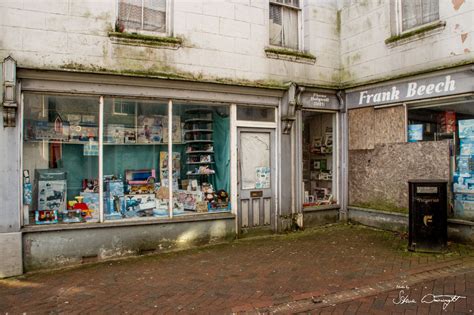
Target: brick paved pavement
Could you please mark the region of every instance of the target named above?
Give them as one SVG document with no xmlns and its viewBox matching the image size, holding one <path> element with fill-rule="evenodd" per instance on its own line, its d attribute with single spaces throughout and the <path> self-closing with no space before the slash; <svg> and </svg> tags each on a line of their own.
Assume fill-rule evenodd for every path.
<svg viewBox="0 0 474 315">
<path fill-rule="evenodd" d="M 407 241 L 394 234 L 351 225 L 337 225 L 328 227 L 280 236 L 238 241 L 233 243 L 176 253 L 164 254 L 83 266 L 78 268 L 34 274 L 14 279 L 0 280 L 0 313 L 103 313 L 218 313 L 272 311 L 282 307 L 281 312 L 288 313 L 294 310 L 282 306 L 298 306 L 312 304 L 310 308 L 293 308 L 297 311 L 368 314 L 372 312 L 377 313 L 416 311 L 412 305 L 395 307 L 390 300 L 399 292 L 394 288 L 376 286 L 383 283 L 393 285 L 413 277 L 418 280 L 410 282 L 410 295 L 416 296 L 420 292 L 429 292 L 442 286 L 444 294 L 452 294 L 453 282 L 457 295 L 463 289 L 468 298 L 450 304 L 449 308 L 456 307 L 458 312 L 469 312 L 474 298 L 470 260 L 471 251 L 462 246 L 453 245 L 447 255 L 428 255 L 407 253 L 404 249 Z M 322 301 L 328 297 L 337 302 L 335 307 Z M 417 305 L 417 307 L 439 307 L 434 304 Z M 336 298 L 347 293 L 347 299 Z M 365 294 L 354 295 L 354 291 Z M 438 273 L 447 269 L 448 273 Z M 432 274 L 433 280 L 426 274 Z"/>
</svg>

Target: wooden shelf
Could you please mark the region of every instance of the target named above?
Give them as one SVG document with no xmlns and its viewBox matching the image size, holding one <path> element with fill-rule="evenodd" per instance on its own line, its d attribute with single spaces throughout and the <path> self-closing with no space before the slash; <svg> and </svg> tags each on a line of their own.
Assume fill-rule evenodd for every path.
<svg viewBox="0 0 474 315">
<path fill-rule="evenodd" d="M 214 154 L 214 151 L 197 150 L 196 150 L 194 151 L 188 151 L 184 153 L 187 154 L 207 154 L 205 153 L 210 154 Z"/>
<path fill-rule="evenodd" d="M 183 122 L 188 123 L 200 123 L 198 122 L 207 123 L 212 123 L 213 121 L 212 119 L 202 118 L 190 118 L 192 119 L 188 119 Z"/>
<path fill-rule="evenodd" d="M 213 130 L 211 129 L 194 129 L 192 130 L 185 130 L 184 134 L 191 133 L 213 133 Z"/>
<path fill-rule="evenodd" d="M 187 144 L 191 144 L 206 143 L 213 143 L 213 140 L 187 140 L 183 143 Z"/>
</svg>

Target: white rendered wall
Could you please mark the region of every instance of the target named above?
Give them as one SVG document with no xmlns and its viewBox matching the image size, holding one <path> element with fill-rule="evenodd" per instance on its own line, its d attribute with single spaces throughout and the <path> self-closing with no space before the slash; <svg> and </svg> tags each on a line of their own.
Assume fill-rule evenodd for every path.
<svg viewBox="0 0 474 315">
<path fill-rule="evenodd" d="M 439 0 L 440 20 L 446 22 L 445 28 L 423 37 L 406 42 L 388 45 L 383 41 L 391 36 L 390 19 L 390 2 L 395 0 L 342 0 L 340 4 L 342 8 L 341 13 L 341 78 L 343 84 L 357 84 L 435 68 L 453 65 L 465 61 L 474 61 L 474 1 L 454 0 Z"/>
<path fill-rule="evenodd" d="M 20 67 L 45 68 L 78 67 L 131 71 L 182 73 L 204 79 L 223 78 L 237 80 L 295 82 L 328 85 L 337 84 L 339 61 L 339 35 L 334 21 L 337 10 L 335 0 L 313 0 L 305 2 L 303 13 L 304 35 L 304 47 L 316 56 L 316 64 L 312 65 L 266 58 L 264 49 L 268 44 L 268 26 L 269 6 L 267 0 L 172 0 L 172 27 L 174 35 L 184 38 L 184 46 L 177 50 L 158 48 L 126 46 L 112 43 L 107 33 L 112 30 L 115 22 L 116 0 L 0 0 L 0 58 L 10 54 L 17 60 Z"/>
</svg>

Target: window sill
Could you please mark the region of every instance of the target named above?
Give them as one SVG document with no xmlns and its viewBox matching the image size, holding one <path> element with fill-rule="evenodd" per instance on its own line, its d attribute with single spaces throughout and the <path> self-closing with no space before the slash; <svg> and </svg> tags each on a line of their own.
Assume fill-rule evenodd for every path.
<svg viewBox="0 0 474 315">
<path fill-rule="evenodd" d="M 266 47 L 265 52 L 267 57 L 272 59 L 276 59 L 295 62 L 309 64 L 315 64 L 316 60 L 316 57 L 310 53 L 302 51 L 294 50 L 290 49 L 280 48 Z"/>
<path fill-rule="evenodd" d="M 438 33 L 444 29 L 446 25 L 446 21 L 435 21 L 437 22 L 430 23 L 414 29 L 406 31 L 398 35 L 391 36 L 385 40 L 385 44 L 390 47 L 402 44 L 416 40 Z"/>
<path fill-rule="evenodd" d="M 136 46 L 143 46 L 156 48 L 175 49 L 175 50 L 181 47 L 182 43 L 182 39 L 174 37 L 166 37 L 146 35 L 134 33 L 109 32 L 108 35 L 111 39 L 113 43 L 125 45 Z"/>
<path fill-rule="evenodd" d="M 72 230 L 88 229 L 121 227 L 146 225 L 167 224 L 215 220 L 220 220 L 235 219 L 235 215 L 230 212 L 214 212 L 216 213 L 196 214 L 187 214 L 173 217 L 172 219 L 168 218 L 140 218 L 120 220 L 112 220 L 101 223 L 80 223 L 41 225 L 32 225 L 26 226 L 21 229 L 21 232 L 26 233 Z"/>
<path fill-rule="evenodd" d="M 320 212 L 334 210 L 339 210 L 340 208 L 341 207 L 337 204 L 330 204 L 332 205 L 327 205 L 313 206 L 303 207 L 303 213 L 308 212 L 315 212 L 322 211 Z"/>
</svg>

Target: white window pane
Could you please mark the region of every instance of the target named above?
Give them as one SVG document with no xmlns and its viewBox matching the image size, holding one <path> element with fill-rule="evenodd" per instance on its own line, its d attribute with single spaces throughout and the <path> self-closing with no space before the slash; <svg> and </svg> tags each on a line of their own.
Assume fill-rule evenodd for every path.
<svg viewBox="0 0 474 315">
<path fill-rule="evenodd" d="M 121 0 L 119 3 L 119 19 L 120 21 L 126 29 L 141 29 L 142 17 L 142 4 L 141 0 Z"/>
<path fill-rule="evenodd" d="M 292 9 L 284 7 L 283 10 L 283 20 L 282 18 L 283 26 L 283 46 L 294 49 L 298 49 L 298 12 Z"/>
<path fill-rule="evenodd" d="M 405 31 L 411 28 L 418 26 L 437 20 L 439 17 L 439 5 L 438 0 L 402 0 L 402 30 Z"/>
<path fill-rule="evenodd" d="M 270 133 L 265 133 L 243 132 L 241 135 L 241 171 L 242 189 L 269 188 L 271 183 L 270 176 L 272 174 L 265 174 L 265 180 L 261 180 L 261 175 L 263 170 L 270 170 Z"/>
<path fill-rule="evenodd" d="M 438 0 L 422 0 L 422 22 L 423 24 L 431 22 L 437 20 L 439 17 L 439 4 Z"/>
<path fill-rule="evenodd" d="M 412 28 L 419 24 L 417 16 L 420 16 L 416 13 L 421 12 L 421 5 L 419 0 L 402 0 L 402 29 L 405 30 Z"/>
<path fill-rule="evenodd" d="M 281 46 L 283 45 L 282 40 L 282 13 L 281 6 L 270 4 L 269 28 L 270 38 L 270 44 L 273 45 Z"/>
<path fill-rule="evenodd" d="M 144 30 L 160 32 L 166 32 L 166 0 L 144 0 L 142 3 L 142 0 L 119 0 L 119 13 L 118 18 L 125 28 L 125 30 Z"/>
</svg>

